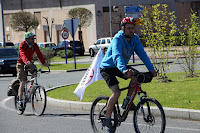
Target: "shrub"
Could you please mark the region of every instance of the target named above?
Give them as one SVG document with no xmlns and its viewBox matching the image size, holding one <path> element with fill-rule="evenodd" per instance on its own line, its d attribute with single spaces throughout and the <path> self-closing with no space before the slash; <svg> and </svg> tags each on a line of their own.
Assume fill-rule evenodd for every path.
<svg viewBox="0 0 200 133">
<path fill-rule="evenodd" d="M 62 58 L 65 58 L 65 50 L 61 50 L 57 52 L 57 55 Z M 67 48 L 67 58 L 69 58 L 73 57 L 73 51 L 72 50 L 68 50 Z"/>
<path fill-rule="evenodd" d="M 50 64 L 52 56 L 53 58 L 55 53 L 53 50 L 45 48 L 41 48 L 40 46 L 40 50 L 46 62 L 46 63 Z M 33 60 L 38 60 L 37 54 L 35 53 L 34 52 Z"/>
</svg>

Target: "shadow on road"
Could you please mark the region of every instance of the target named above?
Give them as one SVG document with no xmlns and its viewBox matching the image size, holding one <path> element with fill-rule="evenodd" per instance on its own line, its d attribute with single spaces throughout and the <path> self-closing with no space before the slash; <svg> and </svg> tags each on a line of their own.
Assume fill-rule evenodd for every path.
<svg viewBox="0 0 200 133">
<path fill-rule="evenodd" d="M 90 116 L 90 114 L 83 114 L 79 113 L 81 114 L 44 114 L 41 116 L 46 117 L 70 117 L 83 116 Z"/>
</svg>

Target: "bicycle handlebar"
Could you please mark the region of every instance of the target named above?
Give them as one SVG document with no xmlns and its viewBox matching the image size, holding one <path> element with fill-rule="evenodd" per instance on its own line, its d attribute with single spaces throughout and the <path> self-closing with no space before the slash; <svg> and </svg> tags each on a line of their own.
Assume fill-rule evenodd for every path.
<svg viewBox="0 0 200 133">
<path fill-rule="evenodd" d="M 48 67 L 48 71 L 43 70 L 45 71 L 43 71 L 41 67 L 38 71 L 37 68 L 34 64 L 33 65 L 35 66 L 34 69 L 29 70 L 30 73 L 32 74 L 35 73 L 39 72 L 42 73 L 50 73 L 50 69 L 48 65 L 47 69 Z M 27 65 L 24 65 L 24 71 L 27 71 L 28 69 L 27 70 Z"/>
<path fill-rule="evenodd" d="M 50 73 L 50 68 L 48 67 L 47 66 L 48 70 L 49 71 L 43 71 L 43 70 L 39 72 L 44 73 Z"/>
<path fill-rule="evenodd" d="M 134 75 L 137 79 L 137 82 L 140 83 L 148 83 L 152 81 L 153 77 L 153 76 L 152 72 L 137 72 L 139 73 L 135 73 Z"/>
</svg>

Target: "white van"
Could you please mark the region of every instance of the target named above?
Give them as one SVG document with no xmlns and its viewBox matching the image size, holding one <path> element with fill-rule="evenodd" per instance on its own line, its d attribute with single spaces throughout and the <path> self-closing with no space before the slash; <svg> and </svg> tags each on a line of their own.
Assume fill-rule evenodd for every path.
<svg viewBox="0 0 200 133">
<path fill-rule="evenodd" d="M 106 38 L 101 38 L 96 41 L 96 43 L 94 43 L 94 45 L 89 46 L 89 52 L 91 57 L 93 57 L 96 53 L 97 55 L 98 50 L 101 48 L 103 50 L 104 54 L 105 54 L 112 40 L 112 37 L 104 37 Z"/>
</svg>

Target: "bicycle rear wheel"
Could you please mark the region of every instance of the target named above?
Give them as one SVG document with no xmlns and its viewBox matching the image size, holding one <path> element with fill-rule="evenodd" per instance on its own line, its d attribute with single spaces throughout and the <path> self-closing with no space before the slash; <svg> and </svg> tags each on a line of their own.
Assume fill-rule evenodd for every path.
<svg viewBox="0 0 200 133">
<path fill-rule="evenodd" d="M 133 122 L 134 122 L 134 126 L 136 133 L 142 133 L 146 132 L 151 133 L 164 133 L 166 124 L 165 114 L 163 109 L 160 103 L 156 100 L 152 98 L 146 98 L 141 101 L 143 102 L 138 103 L 137 107 L 134 113 Z"/>
<path fill-rule="evenodd" d="M 15 96 L 14 99 L 15 108 L 17 113 L 17 114 L 22 115 L 24 113 L 26 106 L 25 93 L 23 93 L 23 98 L 22 96 L 23 100 L 23 108 L 21 111 L 19 108 L 19 96 Z"/>
<path fill-rule="evenodd" d="M 32 94 L 31 102 L 32 104 L 32 108 L 35 115 L 40 116 L 44 113 L 46 107 L 46 103 L 47 99 L 46 96 L 46 92 L 43 86 L 35 86 L 33 90 L 34 90 Z"/>
<path fill-rule="evenodd" d="M 94 133 L 98 133 L 105 132 L 105 130 L 102 125 L 103 121 L 106 117 L 107 108 L 107 104 L 109 97 L 105 96 L 100 96 L 96 98 L 93 103 L 91 108 L 90 115 L 90 119 L 92 128 L 94 132 Z M 112 125 L 115 127 L 116 130 L 116 124 L 117 126 L 115 119 L 116 115 L 116 111 L 113 111 L 111 118 Z"/>
</svg>

